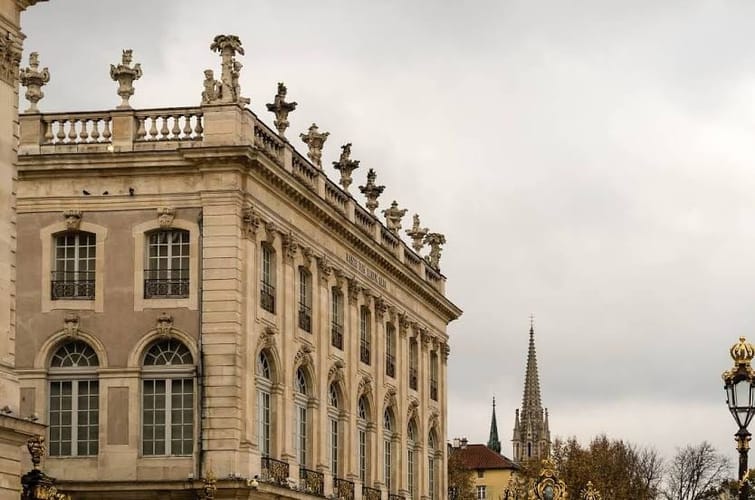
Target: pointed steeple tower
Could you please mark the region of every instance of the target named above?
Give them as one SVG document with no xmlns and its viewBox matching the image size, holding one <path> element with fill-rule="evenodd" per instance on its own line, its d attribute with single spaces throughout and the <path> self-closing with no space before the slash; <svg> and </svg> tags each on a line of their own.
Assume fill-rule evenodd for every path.
<svg viewBox="0 0 755 500">
<path fill-rule="evenodd" d="M 495 410 L 495 399 L 493 396 L 493 408 L 491 422 L 489 438 L 487 445 L 488 448 L 500 454 L 501 452 L 501 444 L 498 435 L 497 422 Z"/>
<path fill-rule="evenodd" d="M 513 456 L 516 461 L 523 462 L 534 460 L 538 462 L 549 456 L 551 443 L 547 411 L 542 406 L 539 377 L 534 337 L 534 317 L 530 316 L 529 345 L 526 367 L 523 397 L 521 409 L 516 411 L 513 436 Z"/>
</svg>

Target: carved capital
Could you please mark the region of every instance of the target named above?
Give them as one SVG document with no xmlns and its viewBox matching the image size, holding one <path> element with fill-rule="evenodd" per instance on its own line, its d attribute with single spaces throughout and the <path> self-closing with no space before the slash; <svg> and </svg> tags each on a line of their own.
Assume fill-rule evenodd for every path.
<svg viewBox="0 0 755 500">
<path fill-rule="evenodd" d="M 380 295 L 375 298 L 375 308 L 376 316 L 381 320 L 384 318 L 385 314 L 388 310 L 388 305 L 385 301 Z"/>
<path fill-rule="evenodd" d="M 299 248 L 299 245 L 292 231 L 283 234 L 282 243 L 284 255 L 288 260 L 292 260 L 296 255 Z"/>
<path fill-rule="evenodd" d="M 275 241 L 276 236 L 280 231 L 277 225 L 274 222 L 270 221 L 265 224 L 265 238 L 268 244 L 273 245 Z"/>
<path fill-rule="evenodd" d="M 313 250 L 309 247 L 301 246 L 301 251 L 303 262 L 303 266 L 308 269 L 311 267 L 312 262 L 314 255 Z"/>
<path fill-rule="evenodd" d="M 350 303 L 352 304 L 356 303 L 360 290 L 361 292 L 361 287 L 358 282 L 355 278 L 348 278 L 348 295 Z"/>
<path fill-rule="evenodd" d="M 327 282 L 332 273 L 333 269 L 331 265 L 327 256 L 323 255 L 323 256 L 317 258 L 318 269 L 320 274 L 320 278 L 324 281 Z"/>
<path fill-rule="evenodd" d="M 74 231 L 79 230 L 82 218 L 82 211 L 78 210 L 67 210 L 63 212 L 64 220 L 67 230 Z"/>
<path fill-rule="evenodd" d="M 158 222 L 161 228 L 169 228 L 172 226 L 175 216 L 176 212 L 174 208 L 170 207 L 157 207 Z"/>
<path fill-rule="evenodd" d="M 157 319 L 155 328 L 159 336 L 165 338 L 169 338 L 172 333 L 174 323 L 173 318 L 170 314 L 163 312 Z"/>
<path fill-rule="evenodd" d="M 255 210 L 253 206 L 249 205 L 244 208 L 243 215 L 243 221 L 245 230 L 247 235 L 253 239 L 255 238 L 261 223 L 261 219 Z"/>
<path fill-rule="evenodd" d="M 79 335 L 80 319 L 78 313 L 72 312 L 68 313 L 64 316 L 64 330 L 67 336 L 71 337 L 75 337 Z"/>
</svg>

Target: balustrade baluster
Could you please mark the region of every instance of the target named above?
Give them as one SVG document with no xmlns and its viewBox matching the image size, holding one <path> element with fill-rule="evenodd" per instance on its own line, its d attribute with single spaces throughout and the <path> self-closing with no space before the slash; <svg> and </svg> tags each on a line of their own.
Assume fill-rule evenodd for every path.
<svg viewBox="0 0 755 500">
<path fill-rule="evenodd" d="M 54 138 L 52 129 L 53 127 L 53 121 L 47 121 L 45 122 L 44 123 L 44 142 L 45 144 L 49 144 L 53 142 L 53 138 Z"/>
<path fill-rule="evenodd" d="M 57 130 L 56 137 L 58 142 L 64 142 L 66 137 L 65 130 L 65 120 L 56 120 L 57 126 Z"/>
<path fill-rule="evenodd" d="M 180 138 L 181 130 L 181 129 L 179 125 L 180 115 L 174 115 L 172 118 L 173 122 L 173 126 L 171 130 L 172 138 L 173 140 L 177 140 Z"/>
<path fill-rule="evenodd" d="M 69 119 L 69 124 L 68 141 L 66 142 L 75 143 L 76 141 L 77 136 L 76 125 L 79 120 L 75 119 L 71 119 L 70 121 Z"/>
<path fill-rule="evenodd" d="M 81 126 L 78 137 L 79 137 L 79 142 L 83 143 L 88 142 L 89 137 L 89 133 L 88 128 L 89 120 L 87 119 L 82 119 L 81 121 L 80 119 Z"/>
<path fill-rule="evenodd" d="M 110 128 L 111 124 L 111 119 L 110 117 L 106 117 L 103 122 L 104 128 L 102 135 L 105 141 L 109 141 L 112 135 L 111 132 Z"/>
<path fill-rule="evenodd" d="M 203 132 L 202 121 L 202 115 L 198 114 L 194 116 L 196 116 L 196 124 L 194 128 L 194 132 L 198 138 L 202 136 Z"/>
<path fill-rule="evenodd" d="M 184 117 L 183 138 L 186 139 L 191 139 L 192 130 L 191 123 L 191 119 L 192 115 L 188 114 L 187 113 Z"/>
<path fill-rule="evenodd" d="M 93 119 L 92 122 L 92 128 L 90 136 L 92 142 L 98 142 L 100 137 L 99 126 L 100 120 L 98 119 Z"/>
<path fill-rule="evenodd" d="M 147 117 L 150 119 L 151 123 L 149 131 L 149 139 L 152 140 L 156 140 L 157 138 L 158 133 L 157 126 L 157 117 L 153 116 L 151 117 Z M 145 116 L 145 120 L 147 119 Z"/>
<path fill-rule="evenodd" d="M 137 128 L 135 136 L 136 140 L 144 140 L 146 135 L 146 131 L 145 127 L 146 117 L 136 117 L 137 123 Z"/>
<path fill-rule="evenodd" d="M 165 115 L 161 117 L 162 119 L 162 124 L 160 132 L 160 139 L 163 140 L 167 140 L 169 135 L 168 120 L 170 116 L 171 115 Z"/>
</svg>

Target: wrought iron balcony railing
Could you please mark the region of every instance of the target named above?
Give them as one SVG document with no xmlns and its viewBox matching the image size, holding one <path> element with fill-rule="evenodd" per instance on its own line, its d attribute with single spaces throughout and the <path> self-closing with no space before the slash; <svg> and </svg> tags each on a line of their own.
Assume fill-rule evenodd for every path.
<svg viewBox="0 0 755 500">
<path fill-rule="evenodd" d="M 331 323 L 331 345 L 339 349 L 343 350 L 343 326 L 339 324 L 335 323 Z"/>
<path fill-rule="evenodd" d="M 95 271 L 53 271 L 51 279 L 51 300 L 65 299 L 86 300 L 94 299 L 95 294 Z"/>
<path fill-rule="evenodd" d="M 354 500 L 355 496 L 355 492 L 354 483 L 345 479 L 335 477 L 333 481 L 334 489 L 334 494 L 337 499 L 342 500 Z"/>
<path fill-rule="evenodd" d="M 410 367 L 409 370 L 409 387 L 414 390 L 417 390 L 418 386 L 418 380 L 417 369 L 414 367 Z"/>
<path fill-rule="evenodd" d="M 379 489 L 363 486 L 362 489 L 362 500 L 382 500 L 381 492 Z"/>
<path fill-rule="evenodd" d="M 311 333 L 312 329 L 312 321 L 311 308 L 304 304 L 299 304 L 298 323 L 300 328 L 306 331 Z"/>
<path fill-rule="evenodd" d="M 319 496 L 324 496 L 324 474 L 316 471 L 300 467 L 300 489 L 307 493 Z"/>
<path fill-rule="evenodd" d="M 371 357 L 370 348 L 369 344 L 368 344 L 364 342 L 360 345 L 360 361 L 366 364 L 369 365 L 371 361 Z"/>
<path fill-rule="evenodd" d="M 289 464 L 285 462 L 273 459 L 269 457 L 263 456 L 261 460 L 261 479 L 283 486 L 286 486 L 289 475 Z"/>
<path fill-rule="evenodd" d="M 184 298 L 189 296 L 189 269 L 172 269 L 168 270 L 144 270 L 144 299 L 157 298 Z"/>
<path fill-rule="evenodd" d="M 404 500 L 404 497 L 398 494 L 389 494 L 388 496 L 388 500 Z"/>
<path fill-rule="evenodd" d="M 262 280 L 260 290 L 260 304 L 263 309 L 271 313 L 275 313 L 275 287 L 272 285 L 263 281 Z"/>
<path fill-rule="evenodd" d="M 395 378 L 395 359 L 394 355 L 390 354 L 386 354 L 386 375 L 390 377 Z"/>
</svg>

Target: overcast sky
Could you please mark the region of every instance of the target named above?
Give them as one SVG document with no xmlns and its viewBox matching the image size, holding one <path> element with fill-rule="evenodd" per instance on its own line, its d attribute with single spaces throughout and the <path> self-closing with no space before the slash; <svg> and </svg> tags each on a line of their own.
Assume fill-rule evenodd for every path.
<svg viewBox="0 0 755 500">
<path fill-rule="evenodd" d="M 245 47 L 241 85 L 255 112 L 272 125 L 263 103 L 272 102 L 277 81 L 284 81 L 299 106 L 290 118 L 292 138 L 314 121 L 331 133 L 324 154 L 324 166 L 337 158 L 340 144 L 353 142 L 353 157 L 362 161 L 353 185 L 362 185 L 369 166 L 386 187 L 381 209 L 394 199 L 448 239 L 440 266 L 448 279 L 448 296 L 466 312 L 449 327 L 453 352 L 449 361 L 449 438 L 465 435 L 473 442 L 487 441 L 492 395 L 498 399 L 499 430 L 508 456 L 514 412 L 521 401 L 530 312 L 534 314 L 543 400 L 550 410 L 552 434 L 587 439 L 598 433 L 654 446 L 669 456 L 676 446 L 708 440 L 735 460 L 733 421 L 726 408 L 720 375 L 731 363 L 727 350 L 739 335 L 755 335 L 755 5 L 749 1 L 438 1 L 339 1 L 51 0 L 24 13 L 25 49 L 37 51 L 53 77 L 39 106 L 44 111 L 108 109 L 121 102 L 107 71 L 129 47 L 145 72 L 130 103 L 137 108 L 199 105 L 204 68 L 219 70 L 219 58 L 208 49 L 216 33 L 238 34 Z"/>
</svg>

